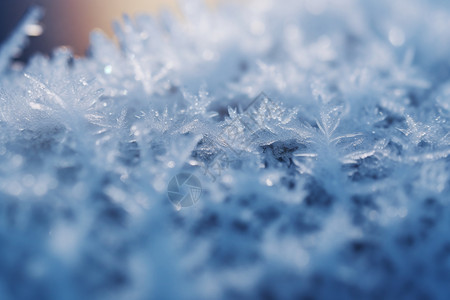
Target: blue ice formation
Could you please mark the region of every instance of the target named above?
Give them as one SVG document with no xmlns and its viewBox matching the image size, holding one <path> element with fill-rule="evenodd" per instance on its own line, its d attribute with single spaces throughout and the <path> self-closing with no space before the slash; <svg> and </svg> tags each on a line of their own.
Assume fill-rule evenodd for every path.
<svg viewBox="0 0 450 300">
<path fill-rule="evenodd" d="M 67 48 L 56 49 L 51 58 L 37 55 L 24 68 L 13 67 L 11 59 L 26 43 L 25 26 L 37 21 L 41 12 L 35 8 L 0 51 L 0 299 L 421 299 L 448 299 L 450 286 L 450 7 L 447 1 L 405 0 L 263 0 L 237 4 L 223 4 L 211 11 L 199 1 L 182 1 L 183 21 L 170 15 L 126 17 L 114 26 L 118 45 L 99 32 L 93 32 L 88 56 L 76 59 Z M 192 174 L 201 181 L 202 196 L 194 206 L 179 208 L 168 201 L 167 185 L 179 172 Z"/>
</svg>

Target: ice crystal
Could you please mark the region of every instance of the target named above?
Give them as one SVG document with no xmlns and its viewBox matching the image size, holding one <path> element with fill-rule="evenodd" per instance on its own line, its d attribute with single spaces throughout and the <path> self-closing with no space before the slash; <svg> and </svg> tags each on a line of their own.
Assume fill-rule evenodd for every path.
<svg viewBox="0 0 450 300">
<path fill-rule="evenodd" d="M 56 49 L 50 58 L 37 55 L 25 66 L 19 67 L 11 61 L 26 43 L 26 27 L 38 21 L 42 11 L 34 7 L 0 51 L 0 299 L 350 299 L 445 299 L 450 292 L 450 240 L 448 235 L 450 188 L 450 60 L 450 7 L 445 1 L 405 0 L 398 1 L 310 0 L 277 2 L 268 0 L 237 4 L 223 4 L 216 10 L 208 10 L 200 0 L 181 1 L 182 21 L 171 15 L 126 17 L 114 25 L 118 45 L 98 31 L 92 33 L 88 56 L 76 59 L 67 48 Z M 195 175 L 204 189 L 197 205 L 179 210 L 167 198 L 167 184 L 181 172 Z"/>
</svg>

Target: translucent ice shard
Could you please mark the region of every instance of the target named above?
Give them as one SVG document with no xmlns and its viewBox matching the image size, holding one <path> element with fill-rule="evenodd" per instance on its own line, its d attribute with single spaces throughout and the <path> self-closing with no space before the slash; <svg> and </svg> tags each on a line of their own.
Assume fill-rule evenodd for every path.
<svg viewBox="0 0 450 300">
<path fill-rule="evenodd" d="M 33 36 L 37 35 L 42 28 L 37 24 L 43 15 L 43 11 L 39 6 L 31 7 L 18 26 L 16 30 L 15 30 L 4 44 L 0 46 L 0 73 L 4 73 L 7 69 L 10 63 L 10 60 L 20 54 L 28 40 L 28 36 Z"/>
</svg>

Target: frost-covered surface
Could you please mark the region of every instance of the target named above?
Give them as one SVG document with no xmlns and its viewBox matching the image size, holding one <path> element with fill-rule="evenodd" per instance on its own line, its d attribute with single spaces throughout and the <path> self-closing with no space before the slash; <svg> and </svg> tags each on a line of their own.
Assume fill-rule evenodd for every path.
<svg viewBox="0 0 450 300">
<path fill-rule="evenodd" d="M 120 46 L 94 31 L 89 57 L 73 59 L 67 49 L 56 50 L 52 58 L 36 57 L 22 70 L 8 68 L 9 58 L 23 42 L 22 28 L 0 52 L 0 113 L 0 299 L 440 299 L 447 299 L 450 292 L 450 75 L 450 7 L 447 1 L 411 0 L 396 1 L 386 0 L 289 0 L 281 1 L 256 1 L 245 6 L 225 6 L 211 12 L 194 0 L 181 3 L 185 18 L 182 23 L 172 16 L 127 18 L 115 27 Z M 198 205 L 177 211 L 167 199 L 166 188 L 170 178 L 180 172 L 191 172 L 201 180 L 204 190 Z M 28 17 L 34 23 L 38 11 Z"/>
</svg>

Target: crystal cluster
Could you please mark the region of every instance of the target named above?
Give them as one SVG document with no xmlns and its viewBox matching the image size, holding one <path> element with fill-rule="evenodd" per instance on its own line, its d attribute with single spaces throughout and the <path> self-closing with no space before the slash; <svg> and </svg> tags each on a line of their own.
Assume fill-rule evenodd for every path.
<svg viewBox="0 0 450 300">
<path fill-rule="evenodd" d="M 93 32 L 88 56 L 75 59 L 69 49 L 57 49 L 50 58 L 38 55 L 20 69 L 10 59 L 25 46 L 27 25 L 37 22 L 42 11 L 34 8 L 0 51 L 0 299 L 446 299 L 450 291 L 450 55 L 450 4 L 437 0 L 322 0 L 250 1 L 243 4 L 224 4 L 211 11 L 199 0 L 181 1 L 182 21 L 171 15 L 126 17 L 114 26 L 118 45 L 100 32 Z M 167 184 L 179 173 L 196 175 L 204 190 L 195 206 L 180 208 L 168 201 Z"/>
</svg>

